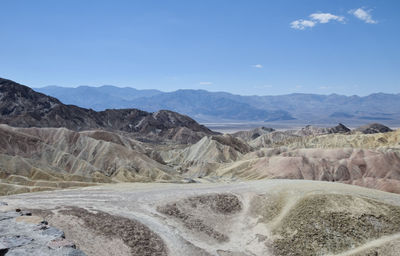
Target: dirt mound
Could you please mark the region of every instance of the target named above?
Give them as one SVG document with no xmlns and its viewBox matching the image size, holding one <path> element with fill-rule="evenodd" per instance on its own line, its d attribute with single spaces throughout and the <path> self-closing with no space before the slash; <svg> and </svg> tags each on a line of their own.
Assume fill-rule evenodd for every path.
<svg viewBox="0 0 400 256">
<path fill-rule="evenodd" d="M 378 239 L 379 237 L 392 235 L 400 232 L 400 207 L 386 204 L 374 200 L 346 195 L 332 195 L 313 195 L 307 196 L 298 201 L 292 208 L 288 214 L 282 219 L 281 224 L 273 230 L 273 234 L 280 237 L 273 242 L 273 250 L 276 255 L 323 255 L 340 253 L 362 245 L 371 240 Z"/>
<path fill-rule="evenodd" d="M 192 255 L 196 256 L 273 255 L 346 255 L 350 256 L 373 255 L 397 256 L 400 239 L 400 195 L 343 184 L 312 181 L 286 180 L 263 180 L 228 184 L 118 184 L 74 190 L 65 190 L 9 196 L 0 199 L 9 205 L 0 206 L 0 211 L 21 207 L 32 210 L 33 214 L 40 215 L 53 226 L 64 231 L 67 237 L 89 256 L 94 255 Z"/>
<path fill-rule="evenodd" d="M 74 207 L 69 207 L 69 209 L 61 210 L 59 214 L 78 217 L 84 224 L 84 226 L 93 232 L 99 235 L 111 238 L 119 238 L 129 247 L 132 255 L 141 255 L 145 256 L 149 255 L 157 255 L 161 256 L 168 255 L 168 252 L 164 242 L 160 237 L 146 226 L 139 222 L 134 220 L 109 214 L 101 211 L 97 211 L 94 213 L 82 208 Z"/>
</svg>

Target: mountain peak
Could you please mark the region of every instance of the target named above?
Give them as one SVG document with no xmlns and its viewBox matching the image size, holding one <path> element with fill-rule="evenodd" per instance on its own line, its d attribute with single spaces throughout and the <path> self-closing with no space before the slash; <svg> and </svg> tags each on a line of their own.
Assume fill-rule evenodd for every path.
<svg viewBox="0 0 400 256">
<path fill-rule="evenodd" d="M 129 132 L 139 135 L 149 135 L 158 138 L 177 138 L 175 135 L 179 132 L 181 128 L 185 128 L 187 133 L 184 137 L 178 138 L 180 142 L 184 143 L 196 141 L 205 135 L 217 134 L 207 128 L 199 124 L 189 117 L 170 111 L 160 111 L 155 114 L 136 109 L 114 109 L 97 112 L 93 110 L 79 107 L 72 105 L 66 105 L 54 98 L 35 91 L 28 87 L 6 79 L 0 79 L 0 122 L 18 127 L 65 127 L 69 129 L 78 131 L 82 130 L 99 129 Z"/>
</svg>

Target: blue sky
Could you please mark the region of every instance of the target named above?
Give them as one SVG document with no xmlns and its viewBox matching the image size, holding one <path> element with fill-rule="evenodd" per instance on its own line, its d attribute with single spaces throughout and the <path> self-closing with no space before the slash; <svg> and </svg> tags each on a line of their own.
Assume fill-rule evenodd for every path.
<svg viewBox="0 0 400 256">
<path fill-rule="evenodd" d="M 168 91 L 179 89 L 204 89 L 212 91 L 226 91 L 239 94 L 277 95 L 298 92 L 326 94 L 332 93 L 365 95 L 376 92 L 400 93 L 400 1 L 395 0 L 375 1 L 322 0 L 264 1 L 249 0 L 155 1 L 147 0 L 140 1 L 26 0 L 0 0 L 1 19 L 0 26 L 0 76 L 34 87 L 50 85 L 71 86 L 86 85 L 97 86 L 107 84 L 119 86 L 129 86 L 141 89 L 152 88 Z"/>
</svg>

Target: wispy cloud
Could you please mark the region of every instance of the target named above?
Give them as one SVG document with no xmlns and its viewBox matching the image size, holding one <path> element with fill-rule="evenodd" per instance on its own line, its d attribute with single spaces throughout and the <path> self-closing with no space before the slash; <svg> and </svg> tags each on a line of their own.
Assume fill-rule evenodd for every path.
<svg viewBox="0 0 400 256">
<path fill-rule="evenodd" d="M 331 21 L 331 20 L 335 20 L 341 22 L 345 21 L 343 16 L 332 15 L 334 14 L 328 13 L 314 13 L 310 15 L 310 18 L 320 23 L 327 23 Z"/>
<path fill-rule="evenodd" d="M 207 81 L 203 81 L 198 83 L 201 85 L 211 85 L 214 83 Z"/>
<path fill-rule="evenodd" d="M 256 65 L 252 65 L 252 67 L 261 69 L 262 67 L 263 69 L 263 65 L 259 64 L 254 64 Z"/>
<path fill-rule="evenodd" d="M 310 20 L 306 20 L 301 19 L 297 20 L 296 20 L 290 23 L 291 27 L 291 28 L 301 30 L 303 30 L 307 28 L 314 27 L 316 23 Z"/>
<path fill-rule="evenodd" d="M 335 21 L 344 22 L 344 18 L 343 16 L 339 16 L 329 13 L 313 13 L 309 15 L 310 19 L 309 20 L 299 19 L 294 21 L 290 23 L 291 28 L 301 30 L 303 30 L 307 28 L 311 28 L 315 26 L 315 25 L 319 23 L 323 24 L 328 23 L 333 20 Z"/>
<path fill-rule="evenodd" d="M 362 8 L 357 8 L 359 9 L 351 10 L 350 9 L 349 13 L 352 14 L 359 19 L 364 21 L 365 23 L 374 24 L 379 23 L 376 20 L 372 19 L 372 15 L 370 14 L 371 10 L 365 10 Z"/>
</svg>

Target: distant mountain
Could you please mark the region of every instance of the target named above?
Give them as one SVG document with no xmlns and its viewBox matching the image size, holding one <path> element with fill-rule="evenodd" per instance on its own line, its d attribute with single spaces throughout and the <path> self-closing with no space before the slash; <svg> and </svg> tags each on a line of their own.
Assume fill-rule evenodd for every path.
<svg viewBox="0 0 400 256">
<path fill-rule="evenodd" d="M 62 103 L 57 99 L 37 92 L 30 88 L 12 81 L 0 78 L 0 123 L 7 124 L 16 127 L 63 127 L 77 131 L 95 129 L 101 129 L 113 131 L 120 131 L 134 133 L 141 135 L 151 136 L 166 139 L 173 139 L 184 143 L 197 141 L 205 135 L 209 135 L 216 134 L 204 126 L 200 125 L 190 117 L 170 111 L 162 110 L 152 113 L 147 112 L 137 109 L 116 109 L 97 112 L 93 110 L 79 107 L 72 105 L 66 105 Z"/>
<path fill-rule="evenodd" d="M 60 99 L 62 102 L 96 110 L 101 110 L 117 108 L 137 108 L 152 112 L 162 109 L 166 109 L 171 110 L 191 116 L 198 120 L 216 121 L 223 120 L 236 120 L 265 121 L 290 120 L 294 119 L 288 112 L 280 110 L 269 111 L 265 109 L 260 109 L 243 102 L 238 101 L 215 93 L 202 90 L 180 90 L 173 92 L 163 92 L 155 90 L 138 90 L 131 88 L 122 88 L 111 86 L 94 87 L 82 86 L 75 88 L 69 88 L 53 86 L 36 88 L 35 90 Z"/>
<path fill-rule="evenodd" d="M 292 122 L 310 124 L 333 124 L 341 122 L 348 124 L 362 124 L 366 121 L 384 121 L 391 125 L 400 123 L 400 94 L 390 94 L 378 93 L 363 97 L 357 96 L 304 94 L 299 93 L 276 96 L 246 96 L 236 95 L 224 92 L 211 92 L 203 90 L 180 90 L 172 92 L 164 92 L 153 90 L 138 90 L 130 88 L 120 88 L 112 86 L 67 88 L 51 86 L 35 89 L 41 92 L 58 98 L 63 102 L 97 110 L 103 110 L 109 108 L 138 108 L 148 111 L 156 111 L 162 109 L 167 109 L 188 115 L 201 122 L 230 122 L 235 121 L 274 122 Z"/>
<path fill-rule="evenodd" d="M 252 106 L 248 103 L 239 101 L 222 96 L 217 93 L 210 92 L 202 90 L 178 90 L 178 91 L 160 94 L 149 97 L 138 98 L 138 99 L 132 101 L 132 106 L 136 107 L 140 107 L 148 111 L 155 111 L 159 109 L 169 109 L 186 114 L 200 120 L 208 120 L 212 121 L 225 120 L 272 121 L 283 120 L 290 120 L 295 119 L 286 111 L 277 109 L 275 110 L 262 109 Z"/>
<path fill-rule="evenodd" d="M 150 97 L 162 93 L 161 91 L 155 90 L 139 90 L 128 87 L 123 88 L 106 85 L 105 86 L 97 87 L 81 86 L 74 88 L 70 88 L 55 86 L 49 86 L 41 88 L 34 88 L 34 90 L 56 98 L 67 104 L 71 104 L 86 108 L 91 108 L 98 111 L 108 109 L 130 108 L 132 100 L 143 97 Z"/>
</svg>

